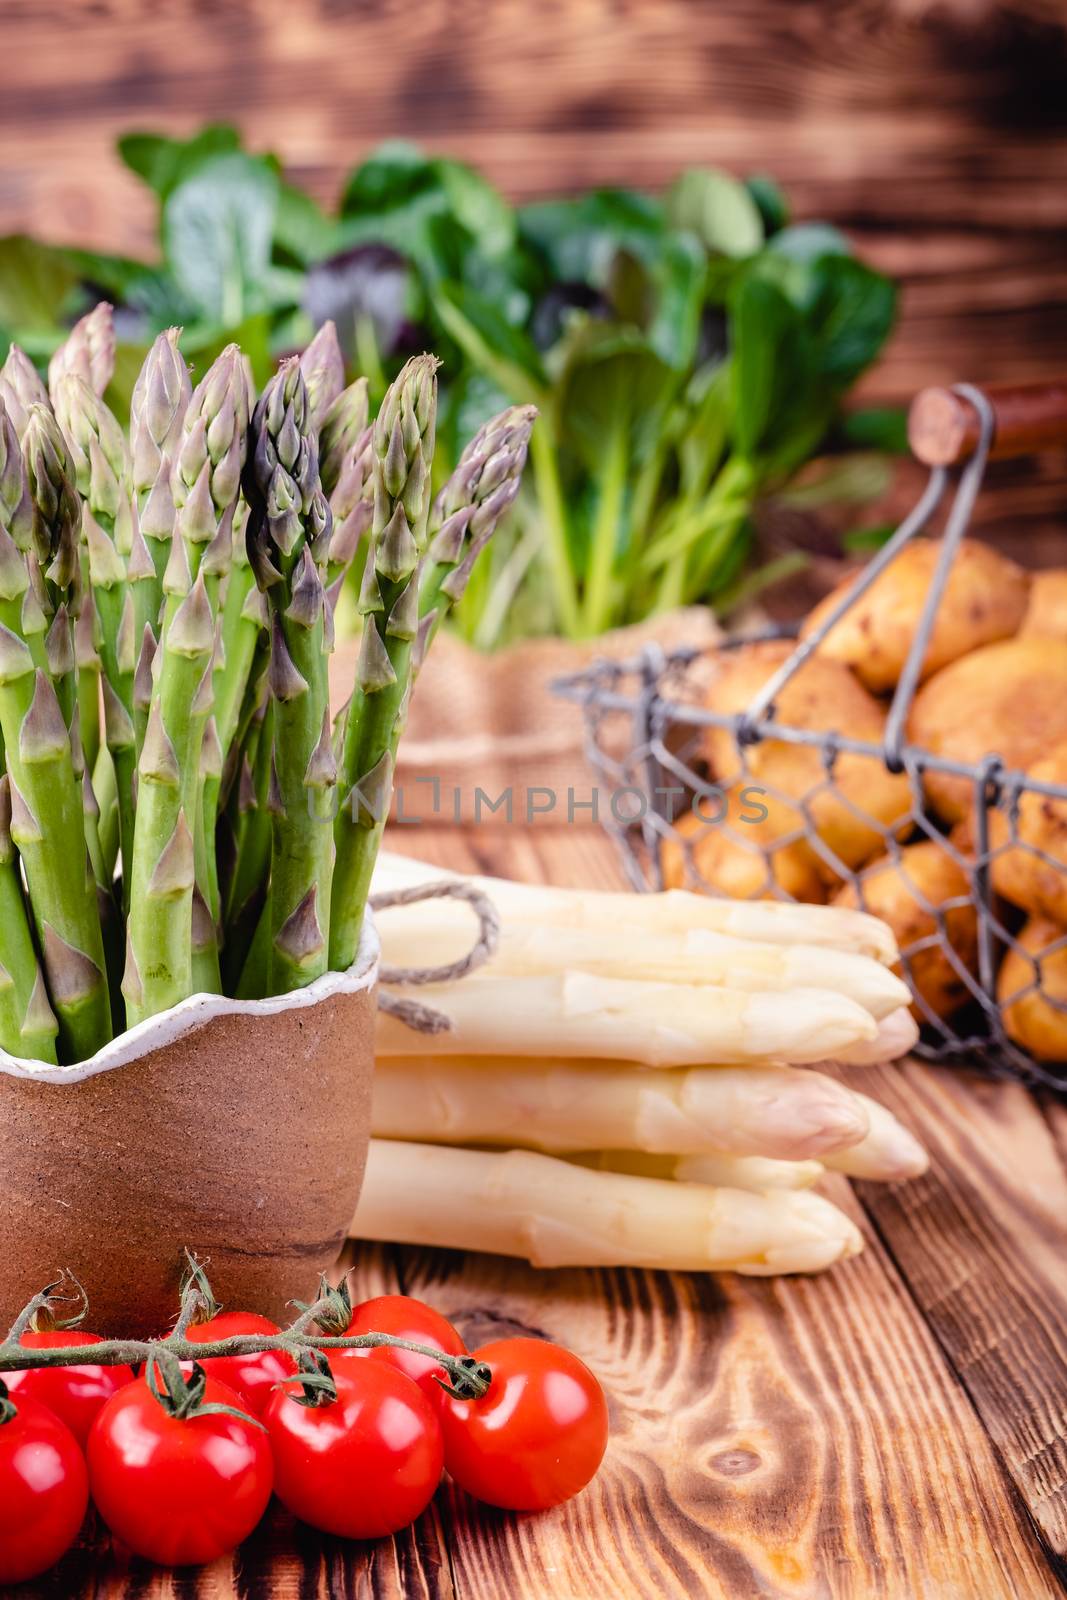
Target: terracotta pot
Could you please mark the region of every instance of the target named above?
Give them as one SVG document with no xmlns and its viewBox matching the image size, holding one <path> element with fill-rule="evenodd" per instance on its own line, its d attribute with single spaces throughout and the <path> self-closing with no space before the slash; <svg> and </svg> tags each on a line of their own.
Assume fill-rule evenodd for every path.
<svg viewBox="0 0 1067 1600">
<path fill-rule="evenodd" d="M 90 1295 L 89 1327 L 119 1337 L 160 1332 L 174 1317 L 185 1246 L 204 1262 L 219 1301 L 281 1318 L 290 1299 L 311 1297 L 319 1274 L 336 1261 L 359 1197 L 369 1136 L 378 940 L 368 920 L 357 961 L 347 973 L 328 975 L 300 992 L 254 1003 L 200 995 L 132 1029 L 81 1066 L 57 1068 L 17 1061 L 0 1050 L 0 1320 L 5 1324 L 62 1266 L 72 1270 Z"/>
</svg>

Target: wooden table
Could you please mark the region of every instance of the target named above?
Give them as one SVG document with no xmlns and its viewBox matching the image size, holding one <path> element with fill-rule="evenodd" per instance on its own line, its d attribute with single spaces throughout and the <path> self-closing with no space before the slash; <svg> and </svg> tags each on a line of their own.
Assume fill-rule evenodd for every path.
<svg viewBox="0 0 1067 1600">
<path fill-rule="evenodd" d="M 817 1278 L 768 1280 L 604 1270 L 542 1272 L 495 1257 L 378 1246 L 353 1248 L 354 1290 L 361 1296 L 398 1289 L 425 1297 L 455 1320 L 470 1342 L 517 1331 L 547 1335 L 573 1348 L 598 1371 L 610 1393 L 614 1429 L 607 1461 L 593 1488 L 557 1512 L 521 1519 L 477 1507 L 446 1485 L 417 1527 L 369 1548 L 321 1538 L 276 1510 L 234 1558 L 183 1575 L 159 1572 L 114 1550 L 96 1529 L 47 1580 L 9 1592 L 29 1600 L 357 1600 L 613 1600 L 617 1597 L 697 1597 L 702 1600 L 1039 1600 L 1060 1594 L 1067 1565 L 1067 1250 L 1067 1107 L 1037 1100 L 1021 1088 L 911 1063 L 867 1074 L 865 1083 L 920 1134 L 934 1158 L 929 1176 L 897 1188 L 840 1182 L 834 1195 L 862 1226 L 868 1246 L 859 1258 Z M 449 866 L 566 883 L 617 887 L 620 881 L 609 845 L 592 829 L 520 831 L 499 825 L 468 834 L 419 828 L 395 830 L 392 846 Z"/>
</svg>

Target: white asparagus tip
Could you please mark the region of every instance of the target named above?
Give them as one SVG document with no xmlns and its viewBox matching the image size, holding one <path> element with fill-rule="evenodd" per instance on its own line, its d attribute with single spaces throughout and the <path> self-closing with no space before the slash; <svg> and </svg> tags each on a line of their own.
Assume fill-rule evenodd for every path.
<svg viewBox="0 0 1067 1600">
<path fill-rule="evenodd" d="M 840 1063 L 855 1066 L 869 1066 L 896 1059 L 909 1053 L 919 1038 L 919 1028 L 909 1008 L 901 1007 L 878 1023 L 876 1036 L 872 1039 L 859 1040 L 835 1052 L 833 1059 Z"/>
</svg>

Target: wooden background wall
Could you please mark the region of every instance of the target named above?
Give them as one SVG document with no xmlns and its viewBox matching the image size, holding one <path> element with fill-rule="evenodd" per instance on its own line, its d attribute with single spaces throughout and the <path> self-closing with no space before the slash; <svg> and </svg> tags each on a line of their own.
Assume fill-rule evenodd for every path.
<svg viewBox="0 0 1067 1600">
<path fill-rule="evenodd" d="M 1067 373 L 1067 6 L 1057 0 L 593 0 L 88 0 L 4 0 L 0 10 L 0 227 L 142 252 L 152 248 L 150 206 L 111 153 L 116 134 L 135 125 L 187 132 L 209 117 L 236 119 L 253 145 L 277 148 L 294 177 L 328 200 L 359 155 L 381 137 L 405 135 L 475 161 L 516 198 L 612 181 L 658 186 L 685 163 L 718 162 L 739 171 L 768 170 L 787 185 L 799 214 L 833 218 L 905 286 L 901 329 L 867 392 L 900 400 L 925 381 L 1052 376 Z M 1062 462 L 1037 474 L 1007 473 L 996 519 L 1046 529 L 1064 509 Z"/>
</svg>

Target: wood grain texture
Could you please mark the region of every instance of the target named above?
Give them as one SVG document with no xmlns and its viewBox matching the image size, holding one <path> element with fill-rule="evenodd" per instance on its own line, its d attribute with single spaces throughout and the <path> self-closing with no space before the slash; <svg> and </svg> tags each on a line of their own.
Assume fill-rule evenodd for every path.
<svg viewBox="0 0 1067 1600">
<path fill-rule="evenodd" d="M 1061 1154 L 1034 1098 L 1019 1085 L 985 1082 L 948 1068 L 932 1069 L 913 1062 L 872 1075 L 872 1093 L 904 1118 L 931 1152 L 931 1172 L 915 1183 L 893 1186 L 857 1185 L 862 1201 L 982 1420 L 1064 1578 L 1067 1574 L 1067 1283 L 1064 1226 L 1067 1210 L 1067 1182 Z"/>
<path fill-rule="evenodd" d="M 1067 18 L 1054 0 L 980 0 L 941 6 L 917 0 L 611 0 L 502 0 L 476 7 L 459 0 L 292 0 L 283 7 L 274 0 L 160 0 L 149 9 L 134 0 L 7 0 L 2 19 L 6 87 L 0 108 L 0 231 L 23 228 L 110 248 L 151 248 L 152 204 L 112 154 L 115 137 L 135 125 L 187 132 L 207 118 L 232 117 L 256 146 L 276 146 L 294 178 L 331 201 L 351 165 L 379 138 L 407 135 L 475 161 L 516 198 L 612 182 L 659 187 L 683 166 L 703 162 L 775 173 L 788 187 L 800 216 L 827 216 L 850 230 L 868 255 L 904 281 L 903 324 L 870 390 L 904 399 L 923 383 L 1050 376 L 1067 369 Z"/>
<path fill-rule="evenodd" d="M 818 1278 L 766 1280 L 614 1270 L 534 1272 L 523 1264 L 482 1255 L 353 1244 L 348 1253 L 357 1298 L 397 1288 L 423 1296 L 456 1321 L 471 1345 L 508 1332 L 540 1333 L 571 1346 L 599 1372 L 609 1392 L 613 1427 L 606 1467 L 587 1493 L 553 1513 L 521 1519 L 478 1508 L 447 1484 L 415 1530 L 368 1548 L 318 1537 L 276 1510 L 236 1557 L 188 1574 L 159 1573 L 114 1551 L 96 1528 L 48 1579 L 11 1592 L 21 1600 L 682 1600 L 1049 1600 L 1063 1592 L 1050 1557 L 1063 1533 L 1064 1316 L 1063 1312 L 1064 1172 L 1055 1143 L 1060 1108 L 1049 1108 L 1049 1122 L 1024 1091 L 914 1065 L 866 1074 L 863 1085 L 898 1110 L 932 1148 L 933 1175 L 897 1188 L 834 1182 L 831 1192 L 864 1229 L 868 1247 L 858 1259 Z M 456 830 L 425 827 L 392 829 L 388 845 L 444 866 L 564 883 L 621 886 L 609 842 L 593 828 Z"/>
</svg>

